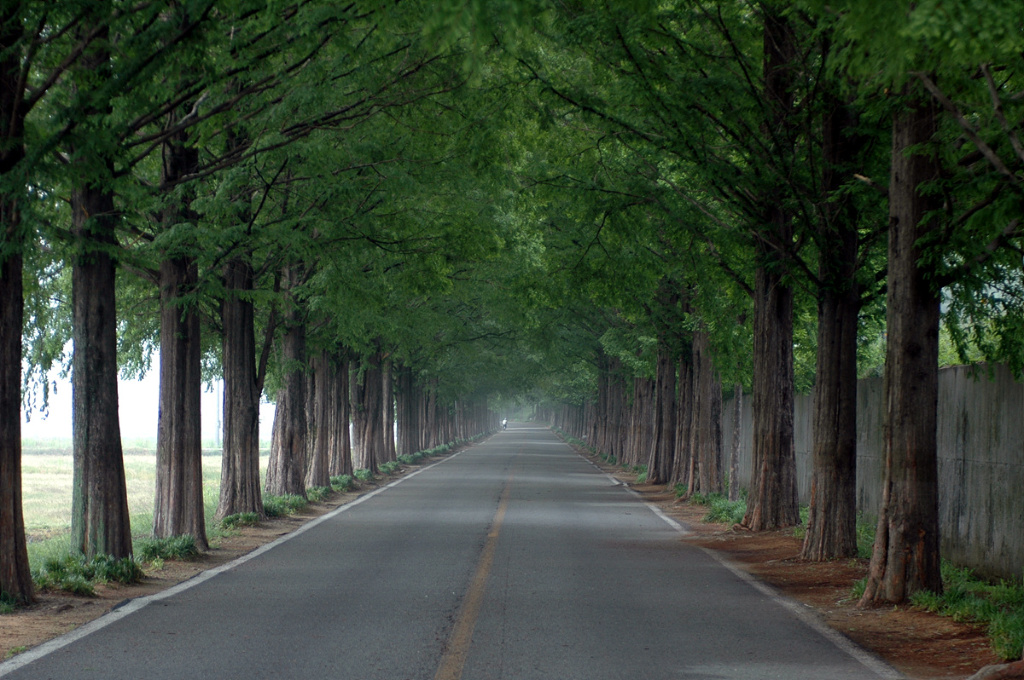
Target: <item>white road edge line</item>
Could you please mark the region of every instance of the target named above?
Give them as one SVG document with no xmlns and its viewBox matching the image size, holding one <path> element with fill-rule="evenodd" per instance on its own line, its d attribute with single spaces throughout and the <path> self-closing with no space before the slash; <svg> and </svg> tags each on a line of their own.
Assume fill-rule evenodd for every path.
<svg viewBox="0 0 1024 680">
<path fill-rule="evenodd" d="M 885 680 L 907 680 L 905 676 L 878 656 L 866 650 L 823 622 L 814 610 L 799 602 L 785 596 L 771 586 L 759 580 L 715 551 L 701 547 L 703 551 L 739 578 L 792 613 L 800 620 L 864 666 Z M 683 535 L 688 535 L 692 533 L 677 521 L 668 516 L 658 507 L 643 500 L 640 494 L 598 466 L 592 461 L 566 444 L 575 454 L 593 466 L 601 474 L 610 479 L 613 485 L 621 486 L 655 514 Z"/>
<path fill-rule="evenodd" d="M 0 664 L 0 676 L 4 676 L 124 618 L 150 604 L 176 595 L 249 561 L 328 520 L 419 474 L 450 460 L 473 448 L 474 444 L 441 460 L 411 472 L 381 487 L 306 523 L 294 530 L 228 563 L 206 570 L 187 580 L 152 595 L 132 599 L 101 616 L 63 635 L 40 644 Z"/>
<path fill-rule="evenodd" d="M 738 577 L 792 613 L 804 623 L 813 629 L 870 670 L 886 680 L 907 680 L 905 676 L 881 658 L 860 646 L 823 622 L 818 614 L 810 607 L 787 597 L 770 585 L 761 581 L 713 550 L 698 546 L 702 550 Z"/>
</svg>

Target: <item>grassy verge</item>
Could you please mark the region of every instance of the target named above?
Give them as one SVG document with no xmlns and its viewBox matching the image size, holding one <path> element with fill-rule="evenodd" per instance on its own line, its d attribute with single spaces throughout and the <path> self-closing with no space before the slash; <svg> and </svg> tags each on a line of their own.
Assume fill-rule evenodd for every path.
<svg viewBox="0 0 1024 680">
<path fill-rule="evenodd" d="M 978 578 L 970 569 L 957 567 L 944 560 L 942 567 L 943 594 L 926 591 L 915 593 L 911 598 L 912 605 L 949 617 L 955 621 L 976 624 L 986 628 L 994 653 L 1005 660 L 1020 660 L 1024 651 L 1024 584 L 1002 580 L 994 583 Z"/>
<path fill-rule="evenodd" d="M 23 503 L 30 567 L 38 590 L 61 590 L 86 595 L 93 593 L 95 584 L 112 581 L 130 583 L 141 578 L 144 563 L 159 570 L 167 559 L 190 559 L 198 553 L 192 536 L 152 539 L 152 524 L 156 467 L 155 442 L 126 442 L 124 460 L 129 509 L 132 527 L 134 559 L 115 560 L 104 555 L 88 560 L 71 550 L 70 537 L 73 460 L 69 442 L 62 440 L 44 441 L 25 442 L 25 454 L 22 458 Z M 258 524 L 262 518 L 256 513 L 243 513 L 215 521 L 215 514 L 219 498 L 221 458 L 220 450 L 205 451 L 202 459 L 204 499 L 207 535 L 215 546 L 215 539 L 236 531 L 238 527 Z M 308 500 L 299 496 L 267 496 L 264 500 L 264 516 L 274 517 L 292 514 L 304 508 L 308 503 L 326 500 L 333 493 L 357 489 L 357 479 L 370 480 L 369 471 L 357 471 L 354 476 L 344 475 L 333 477 L 330 486 L 306 489 Z M 405 465 L 419 465 L 425 458 L 449 452 L 455 446 L 466 442 L 462 440 L 399 458 L 382 466 L 383 474 L 397 475 Z M 0 593 L 0 614 L 15 610 L 16 603 L 7 601 Z M 265 472 L 269 457 L 266 452 L 261 457 L 261 471 Z"/>
</svg>

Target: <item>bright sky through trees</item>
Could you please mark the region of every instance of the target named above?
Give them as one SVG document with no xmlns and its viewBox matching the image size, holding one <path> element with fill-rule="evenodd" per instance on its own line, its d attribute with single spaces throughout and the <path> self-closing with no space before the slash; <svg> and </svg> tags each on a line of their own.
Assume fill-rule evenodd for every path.
<svg viewBox="0 0 1024 680">
<path fill-rule="evenodd" d="M 140 380 L 119 380 L 119 407 L 122 435 L 125 440 L 156 439 L 157 429 L 159 376 L 153 371 Z M 56 390 L 51 391 L 48 410 L 44 412 L 37 411 L 23 412 L 22 432 L 24 440 L 56 439 L 70 439 L 72 435 L 71 383 L 54 374 L 51 378 L 52 384 L 56 384 Z M 222 394 L 220 381 L 203 390 L 202 399 L 202 435 L 205 442 L 220 437 L 219 429 Z M 262 403 L 260 418 L 265 424 L 263 438 L 269 439 L 270 431 L 269 424 L 273 422 L 274 404 Z"/>
</svg>

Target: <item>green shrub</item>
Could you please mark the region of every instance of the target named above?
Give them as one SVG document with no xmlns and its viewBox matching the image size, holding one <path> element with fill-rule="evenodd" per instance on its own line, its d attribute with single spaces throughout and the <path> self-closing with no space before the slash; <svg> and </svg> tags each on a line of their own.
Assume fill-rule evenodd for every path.
<svg viewBox="0 0 1024 680">
<path fill-rule="evenodd" d="M 373 475 L 370 470 L 366 469 L 359 469 L 354 471 L 354 477 L 358 480 L 363 482 L 367 482 L 372 481 Z"/>
<path fill-rule="evenodd" d="M 18 601 L 12 596 L 5 592 L 0 592 L 0 615 L 13 613 L 17 607 Z"/>
<path fill-rule="evenodd" d="M 703 521 L 708 522 L 714 522 L 732 524 L 736 524 L 741 523 L 746 513 L 747 507 L 746 501 L 742 499 L 731 501 L 723 495 L 719 494 L 709 494 L 707 506 L 709 510 Z"/>
<path fill-rule="evenodd" d="M 1002 659 L 1009 661 L 1020 659 L 1024 650 L 1024 610 L 1018 609 L 1012 610 L 998 610 L 989 621 L 988 633 L 994 653 Z"/>
<path fill-rule="evenodd" d="M 307 499 L 311 502 L 322 502 L 328 497 L 331 492 L 331 488 L 325 486 L 323 487 L 311 487 L 306 490 Z"/>
<path fill-rule="evenodd" d="M 245 513 L 239 513 L 227 516 L 221 520 L 221 527 L 225 529 L 231 529 L 243 526 L 253 526 L 258 524 L 260 520 L 259 514 L 254 512 L 247 512 Z"/>
<path fill-rule="evenodd" d="M 402 454 L 397 457 L 399 462 L 404 465 L 411 465 L 415 464 L 420 460 L 421 456 L 418 454 Z"/>
<path fill-rule="evenodd" d="M 58 580 L 51 589 L 61 590 L 75 595 L 91 597 L 95 595 L 95 590 L 92 584 L 81 574 L 68 574 Z"/>
<path fill-rule="evenodd" d="M 338 475 L 330 478 L 331 486 L 335 491 L 344 492 L 352 490 L 355 486 L 355 481 L 352 475 Z"/>
<path fill-rule="evenodd" d="M 866 590 L 867 577 L 863 577 L 855 582 L 852 587 L 850 595 L 850 601 L 858 602 L 863 596 Z"/>
<path fill-rule="evenodd" d="M 146 561 L 151 561 L 158 558 L 165 560 L 169 559 L 184 560 L 192 559 L 198 556 L 199 552 L 193 536 L 188 534 L 163 538 L 143 539 L 136 542 L 135 551 L 137 556 Z"/>
<path fill-rule="evenodd" d="M 303 509 L 308 505 L 308 501 L 301 496 L 290 494 L 280 495 L 282 496 L 268 495 L 264 496 L 264 512 L 267 517 L 279 517 L 292 514 Z"/>
<path fill-rule="evenodd" d="M 107 555 L 98 555 L 91 560 L 93 574 L 91 580 L 101 582 L 116 582 L 125 584 L 138 583 L 144 576 L 144 572 L 139 562 L 131 557 L 116 559 Z"/>
<path fill-rule="evenodd" d="M 1001 581 L 994 584 L 981 580 L 969 569 L 956 567 L 947 561 L 942 562 L 943 594 L 925 591 L 913 594 L 910 601 L 913 605 L 951 618 L 959 622 L 986 625 L 993 652 L 1005 660 L 1020 660 L 1024 646 L 1024 587 L 1021 583 Z"/>
<path fill-rule="evenodd" d="M 858 515 L 856 526 L 856 536 L 858 557 L 865 559 L 870 559 L 874 543 L 876 528 L 877 526 L 875 522 Z"/>
<path fill-rule="evenodd" d="M 138 582 L 144 575 L 141 565 L 130 557 L 116 559 L 106 555 L 99 555 L 87 560 L 84 555 L 69 553 L 54 555 L 45 559 L 42 567 L 33 571 L 32 577 L 38 590 L 60 590 L 79 595 L 90 596 L 94 594 L 93 583 L 114 581 L 127 584 Z"/>
<path fill-rule="evenodd" d="M 400 464 L 396 461 L 386 461 L 379 466 L 381 472 L 386 475 L 393 475 L 397 473 L 400 468 Z"/>
</svg>

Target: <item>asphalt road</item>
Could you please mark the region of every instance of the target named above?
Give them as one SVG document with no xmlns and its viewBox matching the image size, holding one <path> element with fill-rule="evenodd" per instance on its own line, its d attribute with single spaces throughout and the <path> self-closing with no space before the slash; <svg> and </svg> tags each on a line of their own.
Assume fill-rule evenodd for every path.
<svg viewBox="0 0 1024 680">
<path fill-rule="evenodd" d="M 160 596 L 134 601 L 72 635 L 0 665 L 0 676 L 13 679 L 345 678 L 394 680 L 573 679 L 853 679 L 901 677 L 887 666 L 809 622 L 798 605 L 775 599 L 703 551 L 681 541 L 681 532 L 542 428 L 512 425 L 483 443 L 404 478 L 356 504 L 346 506 L 287 538 L 210 576 L 194 580 Z"/>
</svg>

